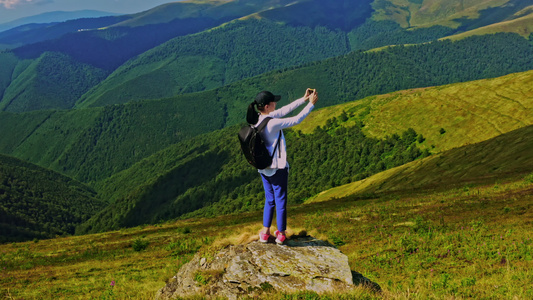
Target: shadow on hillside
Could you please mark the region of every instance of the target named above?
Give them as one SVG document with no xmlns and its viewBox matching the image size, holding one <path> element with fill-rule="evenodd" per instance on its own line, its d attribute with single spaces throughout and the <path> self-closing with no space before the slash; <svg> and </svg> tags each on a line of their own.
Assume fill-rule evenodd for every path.
<svg viewBox="0 0 533 300">
<path fill-rule="evenodd" d="M 459 18 L 452 20 L 461 24 L 457 29 L 456 32 L 463 32 L 472 30 L 478 28 L 497 23 L 502 22 L 506 20 L 518 12 L 531 5 L 531 0 L 511 0 L 503 6 L 492 7 L 485 9 L 479 11 L 479 17 L 474 18 L 464 17 Z"/>
<path fill-rule="evenodd" d="M 175 203 L 175 199 L 179 196 L 185 194 L 192 189 L 202 189 L 203 184 L 212 180 L 220 173 L 222 166 L 230 159 L 230 153 L 224 151 L 220 152 L 211 151 L 202 154 L 178 166 L 166 173 L 162 175 L 146 190 L 142 191 L 142 194 L 137 197 L 133 196 L 138 199 L 122 221 L 122 226 L 136 226 L 142 224 L 154 223 L 178 217 L 179 215 L 199 209 L 206 203 L 213 199 L 204 199 L 200 197 L 195 197 L 181 203 Z"/>
</svg>

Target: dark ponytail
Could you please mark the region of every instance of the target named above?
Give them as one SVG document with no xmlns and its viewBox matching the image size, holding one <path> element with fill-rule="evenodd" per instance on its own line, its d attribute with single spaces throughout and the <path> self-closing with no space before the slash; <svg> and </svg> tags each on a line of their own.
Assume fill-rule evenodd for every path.
<svg viewBox="0 0 533 300">
<path fill-rule="evenodd" d="M 255 110 L 254 105 L 257 103 L 254 101 L 248 106 L 246 119 L 249 124 L 255 124 L 258 122 L 259 118 L 259 113 Z"/>
</svg>

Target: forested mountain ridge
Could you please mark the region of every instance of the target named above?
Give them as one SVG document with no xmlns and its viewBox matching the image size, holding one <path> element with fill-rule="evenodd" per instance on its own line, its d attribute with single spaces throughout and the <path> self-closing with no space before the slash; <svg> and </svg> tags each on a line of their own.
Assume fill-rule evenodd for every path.
<svg viewBox="0 0 533 300">
<path fill-rule="evenodd" d="M 236 21 L 204 33 L 176 38 L 129 61 L 120 67 L 104 81 L 86 93 L 77 103 L 77 108 L 124 103 L 146 99 L 156 99 L 217 88 L 244 79 L 259 75 L 265 72 L 302 64 L 348 53 L 350 49 L 344 34 L 321 27 L 289 27 L 267 20 L 248 19 Z"/>
<path fill-rule="evenodd" d="M 181 217 L 202 216 L 212 216 L 260 209 L 264 202 L 262 190 L 256 170 L 243 159 L 240 148 L 235 138 L 238 128 L 233 126 L 176 144 L 138 163 L 131 168 L 112 177 L 98 188 L 101 196 L 110 199 L 109 209 L 103 210 L 77 229 L 78 233 L 96 232 L 147 224 L 152 224 Z M 288 183 L 293 187 L 289 193 L 290 204 L 301 203 L 308 197 L 328 188 L 360 179 L 389 168 L 429 155 L 418 148 L 418 141 L 422 141 L 423 137 L 412 130 L 380 140 L 367 137 L 361 131 L 362 123 L 349 127 L 340 126 L 336 122 L 318 129 L 311 134 L 303 135 L 288 130 L 284 133 L 292 150 L 288 158 L 291 162 L 291 168 L 297 170 Z M 329 172 L 316 172 L 320 169 Z"/>
<path fill-rule="evenodd" d="M 93 86 L 105 78 L 108 74 L 105 70 L 86 64 L 78 62 L 69 56 L 58 52 L 46 52 L 36 59 L 32 60 L 17 61 L 12 53 L 0 53 L 0 62 L 4 68 L 0 72 L 2 77 L 8 80 L 4 81 L 5 90 L 0 91 L 2 98 L 0 102 L 0 111 L 8 111 L 19 112 L 52 109 L 70 109 L 74 105 L 74 101 L 82 95 Z M 11 74 L 14 79 L 6 86 Z"/>
<path fill-rule="evenodd" d="M 100 106 L 110 104 L 163 97 L 215 88 L 245 78 L 257 75 L 271 70 L 318 60 L 356 50 L 362 50 L 394 44 L 421 43 L 435 40 L 468 28 L 478 28 L 468 20 L 455 20 L 456 24 L 461 24 L 461 29 L 439 25 L 429 27 L 422 24 L 410 26 L 409 30 L 401 27 L 394 18 L 389 19 L 381 17 L 382 11 L 376 8 L 398 9 L 394 2 L 366 1 L 351 2 L 343 1 L 308 0 L 310 1 L 297 1 L 288 5 L 257 12 L 254 18 L 233 21 L 223 26 L 191 37 L 176 38 L 141 55 L 124 64 L 100 84 L 83 96 L 76 107 Z M 512 10 L 500 10 L 491 8 L 499 13 L 484 13 L 486 5 L 474 6 L 481 11 L 480 19 L 486 16 L 493 21 L 508 18 L 510 14 L 525 5 L 521 2 L 515 4 Z M 465 6 L 465 10 L 474 10 L 472 6 Z M 326 46 L 316 41 L 323 41 Z M 411 5 L 409 9 L 416 9 Z M 441 18 L 451 17 L 446 15 Z"/>
<path fill-rule="evenodd" d="M 62 84 L 62 82 L 50 80 L 46 84 L 60 95 L 59 100 L 48 94 L 40 95 L 35 92 L 36 76 L 31 76 L 29 82 L 10 75 L 4 86 L 0 85 L 0 94 L 5 94 L 8 87 L 13 92 L 7 93 L 10 96 L 1 100 L 4 111 L 27 111 L 48 108 L 71 108 L 78 101 L 80 107 L 113 103 L 113 99 L 119 99 L 119 103 L 156 98 L 212 89 L 259 73 L 331 57 L 348 51 L 365 50 L 392 44 L 421 43 L 522 16 L 527 12 L 527 0 L 494 1 L 474 1 L 462 5 L 459 1 L 433 1 L 431 6 L 420 1 L 398 1 L 364 0 L 364 1 L 330 1 L 330 0 L 271 1 L 188 1 L 171 3 L 138 14 L 107 18 L 70 21 L 25 31 L 9 38 L 17 38 L 24 46 L 11 50 L 15 54 L 17 70 L 13 75 L 22 73 L 35 60 L 46 61 L 45 52 L 60 52 L 66 59 L 58 65 L 57 72 L 75 72 L 81 80 L 90 78 L 86 83 Z M 228 22 L 242 26 L 226 37 L 241 42 L 234 46 L 215 42 L 220 39 L 208 32 Z M 253 48 L 248 34 L 261 27 L 268 40 L 263 43 L 274 42 L 275 46 L 269 51 Z M 295 31 L 308 41 L 319 41 L 325 38 L 329 41 L 306 46 L 294 46 L 295 41 L 286 37 L 294 34 Z M 181 55 L 177 60 L 175 54 L 164 54 L 170 48 L 162 43 L 177 38 L 172 49 Z M 153 48 L 150 59 L 135 57 Z M 103 79 L 125 63 L 108 81 Z M 247 21 L 246 16 L 253 16 L 257 23 Z M 34 97 L 39 99 L 36 104 L 26 102 Z M 400 19 L 411 15 L 409 23 Z M 201 33 L 201 37 L 188 37 L 191 34 Z M 98 83 L 104 80 L 101 85 L 91 90 Z M 94 71 L 104 76 L 93 76 Z M 297 41 L 295 45 L 303 44 L 304 41 Z M 216 44 L 216 51 L 209 51 Z M 3 58 L 0 58 L 0 65 L 4 64 Z"/>
<path fill-rule="evenodd" d="M 37 238 L 50 238 L 59 235 L 74 234 L 74 228 L 97 212 L 104 208 L 105 204 L 96 197 L 96 192 L 83 184 L 60 174 L 8 156 L 0 155 L 0 243 L 22 241 Z"/>
<path fill-rule="evenodd" d="M 16 19 L 15 20 L 0 24 L 0 32 L 4 32 L 17 27 L 21 28 L 27 26 L 31 24 L 39 24 L 49 26 L 56 23 L 63 22 L 71 20 L 87 18 L 97 18 L 109 16 L 114 16 L 119 15 L 115 13 L 93 10 L 77 10 L 75 11 L 53 11 Z"/>
<path fill-rule="evenodd" d="M 75 101 L 90 88 L 105 78 L 111 72 L 129 59 L 172 38 L 199 32 L 252 12 L 272 4 L 270 1 L 258 1 L 253 5 L 236 5 L 242 9 L 215 10 L 218 14 L 212 13 L 205 17 L 203 11 L 210 8 L 219 6 L 214 3 L 178 2 L 163 6 L 164 8 L 173 7 L 169 13 L 164 9 L 158 8 L 134 15 L 68 21 L 44 27 L 40 26 L 12 34 L 8 33 L 0 33 L 0 44 L 19 43 L 26 44 L 5 53 L 0 53 L 0 65 L 14 65 L 14 69 L 0 69 L 0 76 L 6 80 L 0 87 L 0 95 L 9 95 L 0 99 L 2 110 L 13 111 L 25 111 L 54 108 L 72 108 Z M 54 71 L 58 73 L 77 72 L 77 80 L 92 79 L 85 82 L 71 82 L 74 84 L 66 84 L 60 80 L 47 80 L 48 88 L 57 91 L 60 97 L 40 93 L 35 91 L 40 84 L 39 79 L 43 74 L 36 73 L 31 69 L 25 70 L 38 60 L 54 67 Z M 134 26 L 110 26 L 131 18 L 139 19 L 143 15 L 147 15 L 160 21 Z M 61 55 L 66 58 L 59 63 L 47 61 L 48 52 L 57 52 L 55 56 Z M 33 97 L 46 100 L 39 103 L 26 103 Z M 16 77 L 25 71 L 30 79 Z M 159 16 L 166 14 L 170 17 L 159 20 Z M 92 76 L 95 71 L 104 76 Z"/>
<path fill-rule="evenodd" d="M 54 40 L 68 33 L 75 33 L 81 30 L 92 30 L 105 27 L 130 18 L 129 16 L 105 16 L 107 17 L 89 18 L 89 17 L 70 20 L 62 22 L 46 23 L 31 23 L 19 26 L 6 31 L 0 32 L 0 45 L 6 45 L 0 48 L 2 50 L 16 48 L 20 47 L 24 45 L 32 44 L 49 40 Z"/>
<path fill-rule="evenodd" d="M 245 109 L 258 90 L 267 89 L 283 95 L 283 101 L 297 98 L 309 86 L 319 89 L 321 93 L 320 107 L 349 102 L 372 95 L 381 94 L 403 89 L 439 85 L 504 75 L 509 73 L 533 69 L 533 45 L 519 36 L 510 34 L 499 35 L 474 37 L 455 42 L 445 41 L 409 47 L 395 47 L 377 52 L 357 52 L 300 67 L 276 71 L 209 91 L 182 95 L 157 101 L 147 101 L 96 108 L 65 111 L 46 111 L 20 114 L 0 113 L 0 124 L 5 130 L 4 138 L 0 140 L 0 151 L 66 174 L 84 182 L 100 181 L 119 171 L 126 169 L 136 162 L 164 148 L 188 138 L 243 122 Z"/>
<path fill-rule="evenodd" d="M 86 94 L 79 101 L 77 107 L 100 106 L 109 104 L 122 103 L 144 99 L 151 99 L 211 89 L 277 69 L 298 65 L 344 54 L 351 50 L 347 35 L 348 31 L 362 24 L 370 17 L 372 12 L 369 0 L 354 2 L 314 0 L 285 3 L 290 5 L 277 5 L 257 12 L 255 17 L 234 20 L 219 27 L 190 36 L 176 38 L 166 43 L 148 51 L 129 61 L 119 68 L 104 81 Z M 229 2 L 216 9 L 226 9 L 237 6 L 235 2 Z M 337 18 L 329 18 L 333 14 Z"/>
</svg>

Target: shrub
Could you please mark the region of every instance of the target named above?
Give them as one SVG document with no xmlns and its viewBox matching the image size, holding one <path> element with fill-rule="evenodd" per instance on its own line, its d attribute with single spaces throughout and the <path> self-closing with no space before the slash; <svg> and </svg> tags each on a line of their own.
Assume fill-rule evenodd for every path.
<svg viewBox="0 0 533 300">
<path fill-rule="evenodd" d="M 148 247 L 149 243 L 148 241 L 144 241 L 140 238 L 137 238 L 132 244 L 132 248 L 136 251 L 140 251 L 144 250 Z"/>
<path fill-rule="evenodd" d="M 183 228 L 179 228 L 178 231 L 178 232 L 182 234 L 186 234 L 191 233 L 191 231 L 190 227 L 181 227 Z"/>
<path fill-rule="evenodd" d="M 533 183 L 533 173 L 532 173 L 528 175 L 524 178 L 524 181 L 527 183 Z"/>
</svg>

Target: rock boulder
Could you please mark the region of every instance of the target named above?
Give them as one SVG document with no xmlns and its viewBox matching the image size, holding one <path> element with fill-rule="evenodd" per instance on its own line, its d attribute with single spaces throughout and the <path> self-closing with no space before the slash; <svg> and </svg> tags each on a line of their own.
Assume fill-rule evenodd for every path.
<svg viewBox="0 0 533 300">
<path fill-rule="evenodd" d="M 258 296 L 264 293 L 279 291 L 291 293 L 306 290 L 313 291 L 319 293 L 330 292 L 343 293 L 358 284 L 368 284 L 375 288 L 380 289 L 377 285 L 357 273 L 350 270 L 347 257 L 329 243 L 309 237 L 299 237 L 288 240 L 285 245 L 280 246 L 273 243 L 264 244 L 256 241 L 248 244 L 229 246 L 219 252 L 211 259 L 203 258 L 197 255 L 180 269 L 157 294 L 157 299 L 170 299 L 195 295 L 225 297 L 229 299 L 236 299 L 243 295 L 252 296 Z"/>
</svg>

